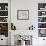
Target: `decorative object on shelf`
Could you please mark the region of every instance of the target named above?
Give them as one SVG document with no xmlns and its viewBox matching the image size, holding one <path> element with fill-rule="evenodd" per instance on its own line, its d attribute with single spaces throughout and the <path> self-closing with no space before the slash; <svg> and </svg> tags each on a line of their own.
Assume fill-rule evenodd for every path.
<svg viewBox="0 0 46 46">
<path fill-rule="evenodd" d="M 46 28 L 46 23 L 38 23 L 38 28 Z"/>
<path fill-rule="evenodd" d="M 38 22 L 42 22 L 42 18 L 40 16 L 38 19 Z"/>
<path fill-rule="evenodd" d="M 46 29 L 39 29 L 39 37 L 46 37 Z"/>
<path fill-rule="evenodd" d="M 8 16 L 8 11 L 0 11 L 0 16 Z"/>
<path fill-rule="evenodd" d="M 8 6 L 5 6 L 5 10 L 8 10 Z"/>
<path fill-rule="evenodd" d="M 20 20 L 29 20 L 29 10 L 17 10 L 17 19 Z"/>
<path fill-rule="evenodd" d="M 45 8 L 46 10 L 46 5 Z"/>
<path fill-rule="evenodd" d="M 20 46 L 25 45 L 32 45 L 32 36 L 30 35 L 21 35 L 17 34 L 15 37 L 17 40 L 17 45 L 22 45 Z M 24 44 L 23 45 L 23 43 L 24 43 Z"/>
<path fill-rule="evenodd" d="M 38 3 L 38 10 L 46 10 L 46 3 Z"/>
<path fill-rule="evenodd" d="M 0 23 L 0 29 L 3 30 L 8 30 L 8 23 Z"/>
<path fill-rule="evenodd" d="M 29 30 L 34 30 L 35 27 L 33 25 L 29 27 Z"/>
<path fill-rule="evenodd" d="M 16 30 L 16 26 L 12 23 L 11 24 L 11 30 Z"/>
<path fill-rule="evenodd" d="M 38 22 L 46 22 L 46 17 L 38 17 Z"/>
<path fill-rule="evenodd" d="M 21 39 L 24 40 L 28 39 L 29 37 L 30 36 L 23 35 L 21 36 L 20 34 Z"/>
<path fill-rule="evenodd" d="M 45 12 L 42 12 L 42 15 L 45 15 Z"/>
<path fill-rule="evenodd" d="M 8 3 L 0 3 L 0 10 L 8 10 Z M 6 7 L 5 8 L 5 6 L 6 6 Z"/>
<path fill-rule="evenodd" d="M 1 11 L 1 7 L 0 5 L 0 9 Z"/>
<path fill-rule="evenodd" d="M 0 23 L 0 35 L 5 35 L 5 37 L 8 37 L 8 23 Z"/>
<path fill-rule="evenodd" d="M 40 8 L 40 10 L 44 10 L 44 8 Z"/>
<path fill-rule="evenodd" d="M 5 17 L 0 17 L 0 22 L 8 22 L 7 18 L 8 19 L 9 18 Z"/>
<path fill-rule="evenodd" d="M 46 16 L 46 11 L 38 11 L 38 16 Z"/>
</svg>

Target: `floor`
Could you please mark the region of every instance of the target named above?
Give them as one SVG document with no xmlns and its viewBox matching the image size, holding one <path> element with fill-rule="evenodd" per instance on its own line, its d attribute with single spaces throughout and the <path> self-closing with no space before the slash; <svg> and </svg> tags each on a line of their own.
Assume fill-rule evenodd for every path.
<svg viewBox="0 0 46 46">
<path fill-rule="evenodd" d="M 7 45 L 0 45 L 1 46 L 9 46 Z"/>
</svg>

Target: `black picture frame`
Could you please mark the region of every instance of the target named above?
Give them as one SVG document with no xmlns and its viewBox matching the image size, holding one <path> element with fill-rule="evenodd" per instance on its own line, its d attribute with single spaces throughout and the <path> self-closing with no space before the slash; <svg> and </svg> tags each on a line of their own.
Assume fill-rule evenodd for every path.
<svg viewBox="0 0 46 46">
<path fill-rule="evenodd" d="M 17 20 L 29 20 L 29 10 L 17 10 Z"/>
</svg>

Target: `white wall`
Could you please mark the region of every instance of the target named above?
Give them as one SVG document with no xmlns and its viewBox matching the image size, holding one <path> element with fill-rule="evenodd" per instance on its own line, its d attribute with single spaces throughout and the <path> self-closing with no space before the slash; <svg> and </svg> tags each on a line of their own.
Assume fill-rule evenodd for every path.
<svg viewBox="0 0 46 46">
<path fill-rule="evenodd" d="M 46 0 L 11 0 L 11 22 L 15 24 L 17 30 L 25 30 L 29 29 L 29 26 L 34 25 L 36 30 L 38 26 L 37 24 L 38 22 L 37 16 L 38 14 L 38 3 L 43 2 L 41 3 L 45 3 L 46 1 Z M 29 10 L 29 20 L 17 20 L 17 10 Z"/>
<path fill-rule="evenodd" d="M 32 24 L 36 26 L 35 23 L 37 23 L 37 2 L 30 0 L 12 0 L 11 3 L 11 13 L 12 17 L 11 18 L 12 22 L 16 25 L 17 30 L 26 30 L 28 28 L 30 28 L 28 27 L 32 25 Z M 17 10 L 29 10 L 29 20 L 17 20 Z M 33 2 L 33 3 L 32 4 L 32 2 Z"/>
<path fill-rule="evenodd" d="M 17 30 L 25 30 L 29 28 L 29 26 L 34 25 L 37 29 L 37 17 L 38 13 L 37 15 L 38 11 L 37 13 L 38 6 L 38 2 L 45 2 L 46 0 L 45 1 L 43 0 L 11 0 L 11 17 L 12 15 L 11 19 L 12 21 L 10 22 L 13 22 L 16 26 Z M 29 10 L 29 20 L 17 20 L 17 10 Z"/>
<path fill-rule="evenodd" d="M 29 26 L 31 26 L 33 24 L 35 26 L 35 31 L 37 34 L 38 35 L 38 32 L 37 32 L 38 30 L 37 30 L 38 24 L 37 23 L 39 22 L 37 21 L 37 16 L 38 16 L 38 3 L 46 3 L 46 0 L 11 0 L 11 22 L 13 22 L 16 25 L 16 28 L 18 29 L 16 30 L 17 31 L 17 30 L 23 30 L 24 31 L 24 30 L 27 30 L 29 28 Z M 17 20 L 17 10 L 27 10 L 28 9 L 29 10 L 29 20 Z M 40 46 L 40 45 L 38 45 L 38 43 L 42 43 L 43 44 L 43 41 L 41 40 L 42 38 L 39 38 L 37 40 L 35 38 L 33 38 L 33 44 L 34 46 Z M 18 31 L 19 32 L 19 31 Z M 33 34 L 34 34 L 34 33 Z M 35 35 L 34 35 L 35 36 Z M 37 38 L 37 37 L 36 38 Z"/>
</svg>

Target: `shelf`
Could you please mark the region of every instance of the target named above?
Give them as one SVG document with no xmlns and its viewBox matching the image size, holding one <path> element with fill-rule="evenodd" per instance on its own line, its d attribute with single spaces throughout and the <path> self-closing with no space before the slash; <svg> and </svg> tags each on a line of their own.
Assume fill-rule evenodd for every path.
<svg viewBox="0 0 46 46">
<path fill-rule="evenodd" d="M 9 17 L 7 16 L 0 16 L 1 17 Z"/>
<path fill-rule="evenodd" d="M 40 11 L 46 11 L 46 10 L 37 10 Z"/>
<path fill-rule="evenodd" d="M 0 22 L 1 23 L 9 23 L 7 22 Z"/>
<path fill-rule="evenodd" d="M 0 10 L 1 11 L 9 11 L 7 10 Z"/>
<path fill-rule="evenodd" d="M 8 16 L 8 11 L 0 11 L 0 16 Z"/>
<path fill-rule="evenodd" d="M 46 28 L 37 28 L 40 29 L 46 29 Z"/>
<path fill-rule="evenodd" d="M 37 22 L 40 23 L 46 23 L 46 22 Z"/>
<path fill-rule="evenodd" d="M 46 15 L 42 16 L 37 16 L 40 17 L 46 17 Z"/>
</svg>

